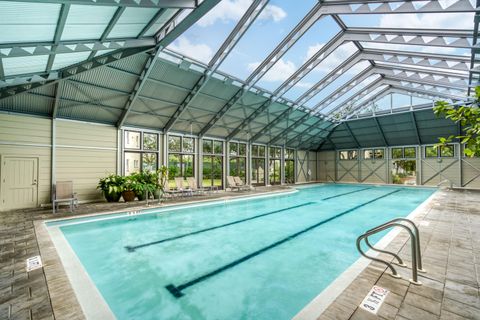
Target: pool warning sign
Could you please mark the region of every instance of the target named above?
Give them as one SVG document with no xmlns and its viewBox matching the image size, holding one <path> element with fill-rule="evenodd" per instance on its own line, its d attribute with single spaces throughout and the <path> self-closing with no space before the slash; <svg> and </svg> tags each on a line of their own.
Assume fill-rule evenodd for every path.
<svg viewBox="0 0 480 320">
<path fill-rule="evenodd" d="M 388 290 L 378 286 L 373 286 L 372 288 L 360 305 L 360 309 L 361 308 L 371 313 L 376 314 L 377 312 L 380 308 L 384 300 L 389 292 Z"/>
</svg>

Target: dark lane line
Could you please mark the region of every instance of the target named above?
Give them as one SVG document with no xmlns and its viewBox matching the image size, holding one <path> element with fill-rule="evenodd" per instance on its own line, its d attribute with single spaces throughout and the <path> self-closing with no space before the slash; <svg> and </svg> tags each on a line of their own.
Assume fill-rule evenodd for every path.
<svg viewBox="0 0 480 320">
<path fill-rule="evenodd" d="M 393 194 L 401 191 L 401 188 L 388 193 L 349 209 L 329 218 L 321 221 L 309 227 L 295 233 L 280 240 L 261 249 L 251 253 L 232 262 L 194 279 L 180 285 L 176 286 L 174 284 L 170 284 L 165 287 L 174 297 L 179 298 L 183 296 L 182 290 L 199 283 L 205 280 L 248 260 L 265 252 L 291 240 L 324 224 L 367 205 Z"/>
<path fill-rule="evenodd" d="M 273 211 L 258 215 L 243 219 L 212 227 L 204 229 L 199 230 L 192 232 L 171 237 L 152 242 L 147 243 L 134 246 L 125 246 L 128 252 L 133 252 L 137 249 L 146 247 L 158 244 L 183 238 L 189 236 L 217 229 L 241 223 L 259 218 L 278 213 L 310 205 L 317 203 L 315 202 L 308 202 L 302 204 Z"/>
<path fill-rule="evenodd" d="M 346 195 L 355 193 L 366 190 L 371 189 L 373 188 L 371 187 L 366 187 L 368 188 L 363 188 L 361 189 L 348 192 L 332 196 L 321 199 L 323 202 L 323 200 L 327 200 L 335 198 Z"/>
<path fill-rule="evenodd" d="M 235 221 L 229 223 L 208 228 L 168 238 L 135 246 L 124 246 L 128 252 L 133 252 L 138 249 L 158 244 L 183 238 L 189 236 L 217 229 L 252 220 L 269 215 L 274 214 L 308 205 L 314 204 L 316 202 L 308 202 L 303 204 L 291 207 L 281 209 L 263 214 Z M 364 188 L 328 197 L 321 199 L 321 201 L 326 200 L 332 199 L 338 197 L 370 189 L 373 187 L 367 187 L 369 188 Z"/>
</svg>

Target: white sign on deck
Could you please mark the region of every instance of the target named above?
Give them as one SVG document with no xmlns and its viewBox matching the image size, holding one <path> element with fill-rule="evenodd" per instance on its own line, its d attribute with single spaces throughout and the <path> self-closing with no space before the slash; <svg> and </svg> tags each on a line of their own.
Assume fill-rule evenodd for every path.
<svg viewBox="0 0 480 320">
<path fill-rule="evenodd" d="M 388 290 L 378 286 L 373 286 L 372 288 L 360 305 L 360 308 L 366 310 L 371 313 L 376 314 L 380 308 L 389 292 Z"/>
<path fill-rule="evenodd" d="M 35 257 L 31 257 L 26 260 L 26 266 L 27 272 L 29 272 L 37 269 L 42 268 L 43 265 L 40 256 L 33 256 Z"/>
</svg>

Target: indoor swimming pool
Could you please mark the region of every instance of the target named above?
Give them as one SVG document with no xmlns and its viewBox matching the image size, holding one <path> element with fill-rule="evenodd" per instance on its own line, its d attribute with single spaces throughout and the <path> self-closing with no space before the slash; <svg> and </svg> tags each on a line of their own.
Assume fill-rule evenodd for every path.
<svg viewBox="0 0 480 320">
<path fill-rule="evenodd" d="M 120 214 L 47 223 L 49 231 L 56 230 L 76 255 L 82 266 L 116 318 L 121 319 L 290 319 L 360 257 L 355 247 L 355 238 L 366 230 L 395 217 L 405 217 L 434 193 L 436 189 L 427 188 L 349 184 L 329 184 L 301 187 L 292 193 L 217 202 L 174 208 L 153 209 L 144 214 L 130 215 Z M 371 238 L 378 241 L 384 233 Z"/>
</svg>

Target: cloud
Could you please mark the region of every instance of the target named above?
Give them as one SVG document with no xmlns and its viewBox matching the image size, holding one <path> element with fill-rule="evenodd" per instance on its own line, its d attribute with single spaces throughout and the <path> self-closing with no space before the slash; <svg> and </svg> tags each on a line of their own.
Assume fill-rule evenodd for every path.
<svg viewBox="0 0 480 320">
<path fill-rule="evenodd" d="M 168 48 L 172 50 L 176 51 L 185 55 L 203 62 L 208 62 L 213 56 L 213 51 L 208 45 L 204 44 L 193 44 L 189 39 L 184 36 L 181 36 L 173 43 Z"/>
<path fill-rule="evenodd" d="M 287 13 L 280 7 L 273 5 L 267 5 L 264 9 L 259 16 L 259 19 L 266 20 L 272 20 L 275 22 L 281 21 L 283 19 L 287 16 Z"/>
<path fill-rule="evenodd" d="M 202 27 L 208 27 L 220 21 L 224 23 L 232 21 L 237 22 L 243 15 L 251 4 L 251 0 L 223 0 L 208 13 L 204 17 L 198 21 L 198 25 Z M 259 19 L 266 20 L 272 20 L 277 22 L 285 18 L 287 14 L 282 8 L 274 5 L 267 5 L 259 16 Z"/>
<path fill-rule="evenodd" d="M 282 59 L 275 63 L 272 67 L 262 78 L 263 81 L 273 82 L 286 80 L 290 75 L 294 73 L 297 68 L 292 61 L 286 61 Z M 260 64 L 260 62 L 248 63 L 248 70 L 251 72 L 255 70 Z"/>
</svg>

